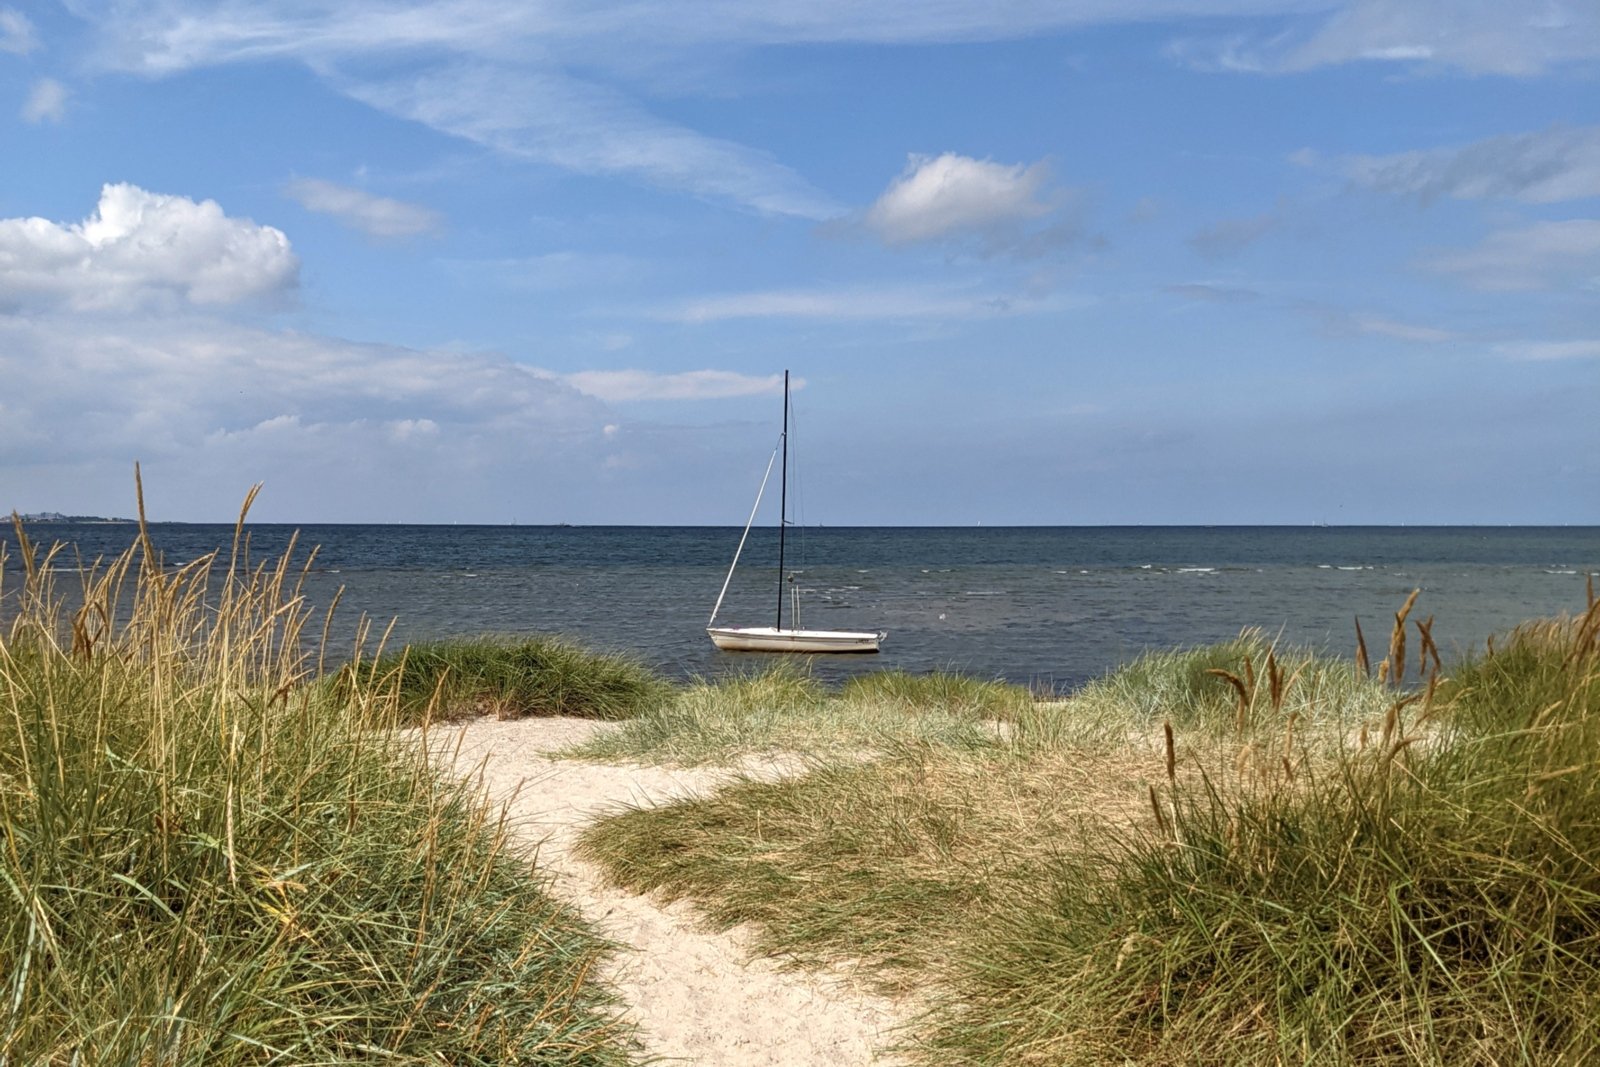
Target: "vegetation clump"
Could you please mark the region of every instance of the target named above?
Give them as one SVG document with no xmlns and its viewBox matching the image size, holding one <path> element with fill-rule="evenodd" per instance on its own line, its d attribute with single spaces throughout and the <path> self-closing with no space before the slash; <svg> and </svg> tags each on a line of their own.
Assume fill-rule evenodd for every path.
<svg viewBox="0 0 1600 1067">
<path fill-rule="evenodd" d="M 934 743 L 957 748 L 987 747 L 1000 743 L 995 724 L 1015 718 L 1033 703 L 1027 690 L 1003 683 L 979 681 L 951 674 L 913 675 L 902 672 L 880 672 L 854 678 L 832 694 L 803 666 L 782 659 L 772 666 L 715 680 L 694 682 L 606 735 L 599 736 L 572 751 L 575 756 L 598 759 L 654 759 L 686 765 L 727 762 L 756 753 L 791 752 L 819 758 L 879 751 L 901 744 Z"/>
<path fill-rule="evenodd" d="M 1259 727 L 1272 732 L 1290 715 L 1307 724 L 1327 723 L 1348 725 L 1381 716 L 1390 702 L 1385 689 L 1345 660 L 1304 649 L 1279 647 L 1256 629 L 1247 629 L 1232 641 L 1189 649 L 1151 650 L 1077 691 L 1071 701 L 1071 717 L 1083 724 L 1103 722 L 1117 730 L 1158 727 L 1166 721 L 1179 730 L 1227 737 Z"/>
<path fill-rule="evenodd" d="M 1032 695 L 1025 689 L 1005 682 L 981 679 L 946 671 L 917 674 L 896 670 L 874 672 L 853 677 L 845 682 L 838 698 L 848 704 L 878 704 L 910 714 L 925 714 L 935 711 L 957 716 L 996 722 L 1014 721 L 1029 711 L 1033 703 Z"/>
<path fill-rule="evenodd" d="M 6 591 L 8 621 L 0 646 L 0 1063 L 254 1064 L 359 1062 L 610 1065 L 629 1062 L 629 1036 L 588 974 L 607 946 L 548 894 L 475 793 L 435 776 L 417 747 L 396 741 L 394 692 L 378 684 L 310 685 L 299 637 L 307 617 L 290 557 L 251 566 L 247 541 L 176 570 L 162 567 L 147 538 L 108 565 L 85 568 L 75 611 L 54 593 L 55 557 L 35 550 L 18 523 L 22 585 Z"/>
<path fill-rule="evenodd" d="M 932 1046 L 959 1061 L 998 1063 L 1026 1048 L 1053 1062 L 1098 1062 L 1109 1056 L 1158 1063 L 1583 1063 L 1600 1052 L 1600 866 L 1600 685 L 1600 603 L 1576 621 L 1531 625 L 1430 693 L 1396 697 L 1380 728 L 1336 761 L 1255 766 L 1229 789 L 1215 771 L 1196 787 L 1172 783 L 1152 793 L 1154 818 L 1106 839 L 1103 848 L 1066 859 L 1044 887 L 1044 905 L 1005 915 L 992 940 L 971 950 L 950 989 Z"/>
<path fill-rule="evenodd" d="M 368 677 L 391 678 L 397 691 L 402 721 L 413 724 L 491 714 L 503 720 L 535 716 L 571 716 L 607 720 L 630 719 L 660 705 L 672 693 L 670 684 L 634 660 L 621 654 L 592 652 L 553 635 L 524 638 L 489 636 L 480 638 L 415 643 L 359 668 Z"/>
</svg>

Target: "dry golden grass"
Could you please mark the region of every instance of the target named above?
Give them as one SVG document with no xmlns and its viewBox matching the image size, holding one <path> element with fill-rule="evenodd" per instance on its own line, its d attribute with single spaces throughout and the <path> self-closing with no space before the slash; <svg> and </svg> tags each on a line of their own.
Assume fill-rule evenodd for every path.
<svg viewBox="0 0 1600 1067">
<path fill-rule="evenodd" d="M 392 736 L 396 697 L 365 671 L 343 692 L 312 683 L 314 659 L 301 645 L 311 614 L 299 591 L 306 567 L 289 555 L 252 562 L 242 512 L 231 547 L 175 569 L 164 565 L 142 520 L 139 541 L 117 559 L 65 566 L 59 548 L 38 549 L 17 524 L 19 587 L 1 585 L 8 622 L 0 642 L 0 1064 L 221 1065 L 352 1062 L 618 1064 L 628 1062 L 628 1035 L 587 975 L 606 946 L 548 895 L 523 858 L 509 853 L 505 829 L 474 793 L 438 778 L 416 749 Z M 58 595 L 57 576 L 77 581 L 71 596 Z"/>
<path fill-rule="evenodd" d="M 853 962 L 885 987 L 930 997 L 912 1052 L 927 1064 L 1451 1064 L 1579 1064 L 1600 1056 L 1600 750 L 1600 606 L 1575 619 L 1529 624 L 1445 680 L 1429 620 L 1413 620 L 1414 596 L 1397 613 L 1377 679 L 1354 667 L 1276 648 L 1252 635 L 1216 648 L 1152 654 L 1057 707 L 1035 706 L 1017 718 L 1010 742 L 985 746 L 901 745 L 876 762 L 823 767 L 798 781 L 742 785 L 710 799 L 622 815 L 591 830 L 585 846 L 623 885 L 696 900 L 719 924 L 751 923 L 762 947 L 805 963 Z"/>
<path fill-rule="evenodd" d="M 918 744 L 874 763 L 825 765 L 796 780 L 740 783 L 708 798 L 620 814 L 597 825 L 584 837 L 583 852 L 604 864 L 619 884 L 638 892 L 660 891 L 667 899 L 692 898 L 723 927 L 754 921 L 761 948 L 809 962 L 848 959 L 864 965 L 879 986 L 894 993 L 916 989 L 945 964 L 952 939 L 979 928 L 1037 881 L 1063 851 L 1080 848 L 1083 835 L 1105 824 L 1130 825 L 1148 816 L 1143 782 L 1161 771 L 1163 756 L 1156 750 L 1116 753 L 1055 750 L 1024 759 Z"/>
</svg>

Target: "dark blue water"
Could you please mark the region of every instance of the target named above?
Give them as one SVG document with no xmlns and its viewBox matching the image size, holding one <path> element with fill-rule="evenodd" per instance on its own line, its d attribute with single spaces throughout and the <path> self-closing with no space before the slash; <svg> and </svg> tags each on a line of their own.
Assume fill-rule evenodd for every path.
<svg viewBox="0 0 1600 1067">
<path fill-rule="evenodd" d="M 1350 652 L 1358 615 L 1375 648 L 1385 643 L 1391 616 L 1413 588 L 1422 588 L 1415 615 L 1433 615 L 1440 647 L 1458 654 L 1528 618 L 1582 609 L 1586 575 L 1600 572 L 1600 527 L 1030 528 L 792 528 L 788 557 L 801 592 L 802 625 L 890 631 L 879 657 L 810 657 L 824 678 L 868 668 L 953 669 L 1027 683 L 1071 687 L 1146 649 L 1213 642 L 1253 625 L 1292 641 Z M 321 607 L 344 588 L 333 631 L 338 649 L 347 648 L 362 613 L 384 625 L 393 617 L 398 640 L 480 633 L 558 632 L 595 647 L 624 650 L 673 675 L 711 675 L 758 661 L 759 654 L 721 654 L 703 631 L 740 534 L 729 528 L 397 526 L 312 525 L 300 528 L 302 548 L 320 546 L 306 592 Z M 729 625 L 771 625 L 776 608 L 776 532 L 754 529 L 718 621 Z M 70 541 L 86 559 L 122 551 L 134 537 L 128 525 L 37 525 L 29 528 L 35 542 Z M 156 524 L 151 536 L 168 563 L 184 563 L 231 541 L 232 526 Z M 295 527 L 257 524 L 249 529 L 255 559 L 281 552 Z"/>
</svg>

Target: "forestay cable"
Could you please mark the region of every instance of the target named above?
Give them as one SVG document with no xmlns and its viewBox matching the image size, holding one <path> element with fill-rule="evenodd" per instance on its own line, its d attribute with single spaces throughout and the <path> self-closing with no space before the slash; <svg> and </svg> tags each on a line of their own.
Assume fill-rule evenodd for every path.
<svg viewBox="0 0 1600 1067">
<path fill-rule="evenodd" d="M 708 623 L 708 628 L 714 624 L 749 533 L 758 511 L 765 487 L 769 480 L 772 467 L 776 461 L 779 449 L 775 447 L 764 475 L 751 513 L 740 540 L 731 566 L 715 604 Z"/>
</svg>

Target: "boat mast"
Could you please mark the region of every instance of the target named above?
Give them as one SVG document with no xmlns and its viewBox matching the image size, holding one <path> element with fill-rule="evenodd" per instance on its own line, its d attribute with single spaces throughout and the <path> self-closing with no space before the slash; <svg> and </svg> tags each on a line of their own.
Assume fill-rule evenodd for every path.
<svg viewBox="0 0 1600 1067">
<path fill-rule="evenodd" d="M 782 630 L 782 614 L 784 586 L 784 558 L 786 519 L 787 445 L 789 414 L 789 372 L 786 368 L 784 375 L 784 403 L 782 441 L 782 454 L 779 537 L 778 573 L 776 629 Z"/>
</svg>

